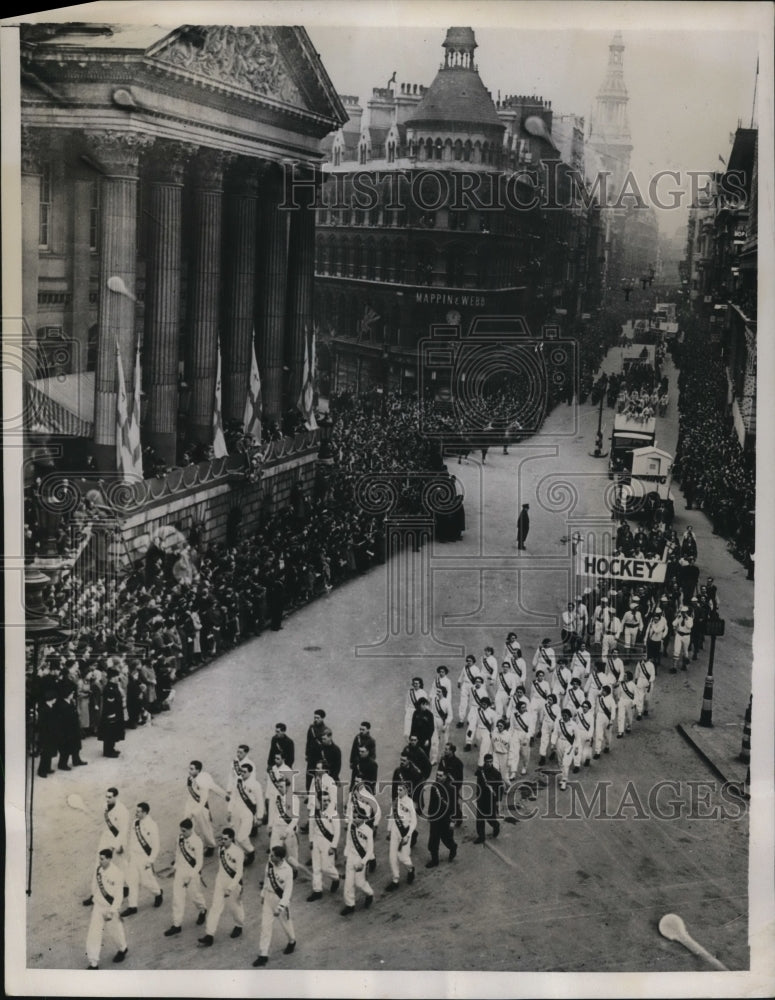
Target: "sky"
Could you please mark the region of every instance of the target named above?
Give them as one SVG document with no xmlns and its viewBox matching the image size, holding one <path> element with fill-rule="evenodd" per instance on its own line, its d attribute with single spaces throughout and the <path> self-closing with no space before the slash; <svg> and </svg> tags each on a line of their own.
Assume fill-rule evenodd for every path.
<svg viewBox="0 0 775 1000">
<path fill-rule="evenodd" d="M 609 45 L 614 31 L 621 30 L 624 43 L 624 77 L 630 98 L 629 115 L 633 149 L 631 164 L 640 187 L 657 170 L 713 170 L 723 168 L 737 124 L 751 124 L 758 53 L 762 55 L 757 117 L 766 122 L 772 115 L 772 5 L 752 2 L 714 2 L 710 0 L 598 3 L 587 0 L 481 0 L 472 3 L 465 0 L 242 0 L 178 0 L 159 2 L 113 0 L 58 8 L 40 9 L 23 20 L 75 20 L 178 25 L 182 23 L 300 24 L 305 27 L 337 92 L 359 96 L 364 107 L 374 86 L 385 86 L 395 70 L 398 82 L 431 84 L 443 56 L 442 44 L 447 26 L 466 25 L 474 28 L 478 44 L 476 55 L 481 79 L 492 94 L 535 94 L 552 101 L 553 112 L 584 116 L 588 134 L 590 114 L 606 72 Z M 685 222 L 685 212 L 661 212 L 660 230 L 668 235 Z"/>
</svg>

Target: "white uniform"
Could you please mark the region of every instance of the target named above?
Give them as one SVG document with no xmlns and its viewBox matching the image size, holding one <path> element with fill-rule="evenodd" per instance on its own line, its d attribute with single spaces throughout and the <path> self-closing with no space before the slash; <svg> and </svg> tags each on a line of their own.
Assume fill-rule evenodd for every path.
<svg viewBox="0 0 775 1000">
<path fill-rule="evenodd" d="M 616 703 L 612 695 L 601 695 L 596 698 L 595 715 L 595 728 L 594 751 L 597 756 L 604 747 L 610 750 L 611 742 L 611 736 L 616 710 Z"/>
<path fill-rule="evenodd" d="M 566 666 L 559 666 L 556 671 L 553 683 L 552 692 L 557 698 L 561 705 L 569 689 L 572 676 L 571 670 Z"/>
<path fill-rule="evenodd" d="M 358 887 L 367 895 L 373 897 L 373 891 L 366 879 L 366 866 L 368 862 L 374 859 L 373 840 L 373 832 L 366 822 L 357 825 L 354 823 L 349 826 L 345 839 L 344 854 L 346 866 L 343 896 L 345 906 L 355 906 L 355 891 Z"/>
<path fill-rule="evenodd" d="M 574 718 L 581 709 L 582 704 L 585 699 L 585 695 L 582 689 L 578 686 L 570 685 L 566 694 L 561 703 L 561 709 L 569 709 Z"/>
<path fill-rule="evenodd" d="M 482 766 L 484 762 L 484 755 L 491 752 L 491 739 L 497 717 L 494 709 L 475 702 L 470 709 L 466 742 L 479 745 L 479 753 L 478 766 Z M 476 702 L 476 694 L 474 690 L 473 697 Z"/>
<path fill-rule="evenodd" d="M 348 829 L 353 823 L 357 806 L 358 811 L 366 816 L 366 822 L 375 832 L 381 821 L 382 815 L 381 808 L 375 796 L 368 789 L 361 785 L 353 788 L 348 798 L 345 814 L 345 818 Z"/>
<path fill-rule="evenodd" d="M 513 734 L 509 728 L 502 728 L 496 725 L 491 735 L 491 749 L 494 759 L 493 764 L 505 779 L 508 773 L 508 763 L 510 755 L 510 749 Z"/>
<path fill-rule="evenodd" d="M 521 685 L 527 689 L 528 683 L 528 666 L 526 660 L 520 656 L 512 661 L 515 673 L 517 677 L 517 684 Z"/>
<path fill-rule="evenodd" d="M 407 741 L 411 731 L 412 717 L 420 699 L 425 698 L 430 703 L 430 697 L 422 687 L 416 689 L 412 685 L 407 692 L 405 703 L 404 728 L 404 737 Z"/>
<path fill-rule="evenodd" d="M 612 689 L 612 694 L 617 704 L 621 698 L 620 686 L 626 675 L 624 663 L 621 657 L 613 651 L 608 656 L 606 662 L 606 674 L 610 679 L 603 683 L 609 683 Z"/>
<path fill-rule="evenodd" d="M 648 712 L 650 702 L 653 692 L 656 671 L 653 663 L 649 660 L 640 660 L 636 666 L 635 674 L 636 694 L 636 715 L 639 720 L 643 714 Z"/>
<path fill-rule="evenodd" d="M 683 663 L 689 659 L 689 649 L 691 634 L 694 622 L 693 616 L 687 612 L 679 612 L 673 622 L 674 638 L 673 669 L 676 669 L 680 659 Z"/>
<path fill-rule="evenodd" d="M 545 678 L 541 680 L 534 679 L 531 691 L 531 707 L 536 716 L 536 724 L 537 728 L 542 725 L 546 700 L 551 693 L 550 682 Z"/>
<path fill-rule="evenodd" d="M 158 825 L 148 814 L 140 819 L 135 818 L 129 830 L 128 859 L 126 881 L 129 888 L 128 906 L 136 909 L 138 902 L 139 885 L 149 888 L 157 897 L 162 892 L 153 870 L 153 865 L 159 853 L 160 843 Z"/>
<path fill-rule="evenodd" d="M 211 936 L 215 934 L 220 918 L 227 903 L 234 913 L 236 926 L 242 927 L 244 923 L 244 909 L 242 903 L 242 880 L 244 860 L 244 853 L 238 845 L 232 843 L 228 847 L 220 846 L 217 852 L 218 867 L 211 906 L 208 912 L 206 923 L 206 933 Z"/>
<path fill-rule="evenodd" d="M 307 807 L 310 820 L 323 808 L 322 797 L 324 792 L 328 793 L 331 803 L 335 806 L 337 799 L 337 786 L 335 781 L 326 771 L 319 773 L 314 771 L 307 798 Z M 311 823 L 310 830 L 312 830 Z"/>
<path fill-rule="evenodd" d="M 576 724 L 571 720 L 564 720 L 561 716 L 555 724 L 552 736 L 551 745 L 556 748 L 561 767 L 561 788 L 567 781 L 570 768 L 576 757 Z"/>
<path fill-rule="evenodd" d="M 241 761 L 235 757 L 232 761 L 230 769 L 228 781 L 226 786 L 227 798 L 228 802 L 236 789 L 236 784 L 239 777 L 240 768 L 244 765 L 251 765 L 254 777 L 258 774 L 255 763 L 246 755 Z"/>
<path fill-rule="evenodd" d="M 590 672 L 592 668 L 592 659 L 589 651 L 577 649 L 572 655 L 570 664 L 572 677 L 578 678 L 581 682 L 582 689 L 586 689 L 587 684 Z"/>
<path fill-rule="evenodd" d="M 511 731 L 511 740 L 507 772 L 509 779 L 513 779 L 518 773 L 525 773 L 529 763 L 531 750 L 530 745 L 530 739 L 534 736 L 536 720 L 534 712 L 528 707 L 525 712 L 521 713 L 515 708 L 510 717 Z"/>
<path fill-rule="evenodd" d="M 471 692 L 474 685 L 475 678 L 482 675 L 481 670 L 475 662 L 472 664 L 465 663 L 459 676 L 458 685 L 460 692 L 460 698 L 458 714 L 459 723 L 465 723 L 468 717 L 471 705 Z"/>
<path fill-rule="evenodd" d="M 559 704 L 555 703 L 546 702 L 540 724 L 541 728 L 541 734 L 539 748 L 539 756 L 545 757 L 547 754 L 556 723 L 561 716 L 561 710 Z"/>
<path fill-rule="evenodd" d="M 230 821 L 235 830 L 235 841 L 248 854 L 254 852 L 250 837 L 259 809 L 263 810 L 263 798 L 261 786 L 252 773 L 247 778 L 239 777 L 235 783 L 235 787 L 230 799 Z"/>
<path fill-rule="evenodd" d="M 597 699 L 602 693 L 602 688 L 607 685 L 613 689 L 618 682 L 608 668 L 600 672 L 595 669 L 591 671 L 587 689 L 585 693 L 592 704 L 596 713 L 597 710 Z"/>
<path fill-rule="evenodd" d="M 636 705 L 637 693 L 637 689 L 634 681 L 629 681 L 625 678 L 621 684 L 620 696 L 618 704 L 617 716 L 618 722 L 618 735 L 622 736 L 625 731 L 630 732 Z"/>
<path fill-rule="evenodd" d="M 510 664 L 508 669 L 501 668 L 498 673 L 496 679 L 496 688 L 494 701 L 496 714 L 498 718 L 506 718 L 509 710 L 509 705 L 519 682 L 516 674 Z"/>
<path fill-rule="evenodd" d="M 101 850 L 108 848 L 112 849 L 113 853 L 112 863 L 122 868 L 125 866 L 126 860 L 125 853 L 127 849 L 130 818 L 127 808 L 120 801 L 114 801 L 112 807 L 103 811 L 104 826 L 98 843 L 97 854 Z"/>
<path fill-rule="evenodd" d="M 498 663 L 494 655 L 490 654 L 483 657 L 481 669 L 482 675 L 485 679 L 485 684 L 489 697 L 494 701 L 495 684 L 496 684 L 498 669 Z"/>
<path fill-rule="evenodd" d="M 594 630 L 593 639 L 596 644 L 602 644 L 602 637 L 610 617 L 615 616 L 615 612 L 607 604 L 599 604 L 595 607 L 593 615 L 593 626 Z"/>
<path fill-rule="evenodd" d="M 451 692 L 451 683 L 448 678 L 437 675 L 436 679 L 432 688 L 432 694 L 429 700 L 429 706 L 434 718 L 434 731 L 431 742 L 430 755 L 431 764 L 437 763 L 440 745 L 447 742 L 449 735 L 449 727 L 453 717 L 453 712 Z"/>
<path fill-rule="evenodd" d="M 411 870 L 413 866 L 411 855 L 411 838 L 417 826 L 417 818 L 415 805 L 410 795 L 406 794 L 402 797 L 398 796 L 393 802 L 388 819 L 389 855 L 391 871 L 394 882 L 398 882 L 400 875 L 399 862 Z"/>
<path fill-rule="evenodd" d="M 639 610 L 631 608 L 626 611 L 622 620 L 622 634 L 624 646 L 630 648 L 634 646 L 636 642 L 638 634 L 643 631 L 644 627 L 643 619 Z"/>
<path fill-rule="evenodd" d="M 285 845 L 287 860 L 298 862 L 298 842 L 297 838 L 298 818 L 298 802 L 296 796 L 289 790 L 282 793 L 273 788 L 269 798 L 269 817 L 270 849 L 279 845 Z"/>
<path fill-rule="evenodd" d="M 616 649 L 618 639 L 621 633 L 622 625 L 620 620 L 613 611 L 609 616 L 602 633 L 602 656 L 607 656 L 609 652 Z"/>
<path fill-rule="evenodd" d="M 270 857 L 266 865 L 263 888 L 261 892 L 262 914 L 259 944 L 259 955 L 268 957 L 275 917 L 277 918 L 289 941 L 295 941 L 295 933 L 290 912 L 290 905 L 293 887 L 293 870 L 286 860 L 275 861 Z"/>
<path fill-rule="evenodd" d="M 205 912 L 206 908 L 200 875 L 203 863 L 203 842 L 193 831 L 187 839 L 179 834 L 175 853 L 172 907 L 172 925 L 181 927 L 184 913 L 186 893 L 188 892 L 200 913 Z"/>
<path fill-rule="evenodd" d="M 186 806 L 185 816 L 192 819 L 201 836 L 203 841 L 208 848 L 215 846 L 215 839 L 210 812 L 208 806 L 209 790 L 215 786 L 214 780 L 210 774 L 204 770 L 194 777 L 189 775 L 187 779 L 187 786 L 188 798 Z"/>
<path fill-rule="evenodd" d="M 90 966 L 98 967 L 104 931 L 108 930 L 114 938 L 118 951 L 126 951 L 127 945 L 123 923 L 119 911 L 123 898 L 124 876 L 120 869 L 111 862 L 105 869 L 97 865 L 92 880 L 92 891 L 93 905 L 86 943 L 86 951 Z"/>
<path fill-rule="evenodd" d="M 335 862 L 335 852 L 339 842 L 341 823 L 337 813 L 335 801 L 333 797 L 324 809 L 315 809 L 314 814 L 310 812 L 310 843 L 312 859 L 312 892 L 322 892 L 323 875 L 329 876 L 334 882 L 338 882 L 340 877 Z"/>
<path fill-rule="evenodd" d="M 556 666 L 556 656 L 552 647 L 541 645 L 535 652 L 532 663 L 534 671 L 540 669 L 544 671 L 546 678 L 551 684 Z"/>
<path fill-rule="evenodd" d="M 592 752 L 592 744 L 594 736 L 595 719 L 594 706 L 587 710 L 581 709 L 575 718 L 576 730 L 575 750 L 576 754 L 575 766 L 585 765 L 589 763 Z"/>
<path fill-rule="evenodd" d="M 516 639 L 510 643 L 507 641 L 504 645 L 504 652 L 501 660 L 509 660 L 513 662 L 518 658 L 522 658 L 523 655 L 521 645 Z"/>
</svg>

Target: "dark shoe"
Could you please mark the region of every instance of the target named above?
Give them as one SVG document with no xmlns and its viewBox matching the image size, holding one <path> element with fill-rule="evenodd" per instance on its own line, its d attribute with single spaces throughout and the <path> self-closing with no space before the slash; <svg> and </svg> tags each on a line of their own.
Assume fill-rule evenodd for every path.
<svg viewBox="0 0 775 1000">
<path fill-rule="evenodd" d="M 414 882 L 416 873 L 414 866 L 408 870 L 407 879 L 407 884 L 411 884 Z"/>
<path fill-rule="evenodd" d="M 322 899 L 324 893 L 317 891 L 313 891 L 307 898 L 307 902 L 311 902 Z"/>
<path fill-rule="evenodd" d="M 649 712 L 648 710 L 644 710 L 643 715 L 644 717 L 648 717 L 649 716 Z"/>
<path fill-rule="evenodd" d="M 497 826 L 493 829 L 492 835 L 492 839 L 493 839 L 497 838 L 500 832 L 500 828 L 501 827 Z"/>
<path fill-rule="evenodd" d="M 246 855 L 244 863 L 246 867 L 253 864 L 255 860 L 255 851 L 251 851 Z"/>
<path fill-rule="evenodd" d="M 83 900 L 82 905 L 85 906 L 92 906 L 93 904 L 93 898 L 94 897 L 90 896 L 89 897 Z"/>
<path fill-rule="evenodd" d="M 481 836 L 476 838 L 475 838 L 473 842 L 475 844 L 484 844 L 485 842 L 485 837 Z"/>
<path fill-rule="evenodd" d="M 392 881 L 385 886 L 385 891 L 392 892 L 396 891 L 399 887 L 399 882 Z"/>
<path fill-rule="evenodd" d="M 204 857 L 208 858 L 213 856 L 214 854 L 214 847 L 207 847 L 204 851 Z"/>
<path fill-rule="evenodd" d="M 158 908 L 162 905 L 163 899 L 163 891 L 160 891 L 156 896 L 154 902 L 154 908 Z"/>
<path fill-rule="evenodd" d="M 594 753 L 593 757 L 595 758 L 593 759 L 599 759 L 600 757 L 600 753 Z"/>
<path fill-rule="evenodd" d="M 367 872 L 372 873 L 376 870 L 377 864 L 376 859 L 371 859 L 367 864 Z"/>
<path fill-rule="evenodd" d="M 340 879 L 334 879 L 331 883 L 330 889 L 330 893 L 334 894 L 337 892 L 340 884 Z"/>
<path fill-rule="evenodd" d="M 126 898 L 129 896 L 129 889 L 128 885 L 124 885 L 123 890 L 123 897 Z"/>
<path fill-rule="evenodd" d="M 605 747 L 603 751 L 603 752 L 607 754 L 610 753 L 610 749 L 609 747 Z"/>
<path fill-rule="evenodd" d="M 299 832 L 302 833 L 308 833 L 309 831 L 309 824 L 307 823 L 299 827 Z"/>
<path fill-rule="evenodd" d="M 173 925 L 167 929 L 164 933 L 164 937 L 170 937 L 181 933 L 181 926 Z"/>
<path fill-rule="evenodd" d="M 91 965 L 91 964 L 87 966 L 87 970 L 92 971 L 100 969 L 98 965 Z"/>
<path fill-rule="evenodd" d="M 623 738 L 623 734 L 622 733 L 618 733 L 617 736 L 617 738 Z"/>
<path fill-rule="evenodd" d="M 466 743 L 464 746 L 464 751 L 468 751 L 467 752 L 471 750 L 471 745 L 470 743 Z"/>
<path fill-rule="evenodd" d="M 545 755 L 540 755 L 539 758 L 538 764 L 540 765 L 544 765 L 546 763 L 546 759 Z"/>
<path fill-rule="evenodd" d="M 65 771 L 70 771 L 71 767 L 70 766 L 65 764 L 66 765 L 60 765 L 58 766 L 58 770 Z"/>
<path fill-rule="evenodd" d="M 241 937 L 242 933 L 242 926 L 235 926 L 232 931 L 230 935 L 231 938 L 234 939 Z"/>
<path fill-rule="evenodd" d="M 41 778 L 45 778 L 50 774 L 54 772 L 47 771 L 45 772 L 41 771 L 37 771 L 37 776 Z M 95 966 L 90 966 L 86 968 L 98 968 Z"/>
<path fill-rule="evenodd" d="M 127 953 L 128 949 L 126 948 L 121 951 L 119 951 L 114 955 L 113 959 L 113 963 L 121 963 L 125 960 Z"/>
<path fill-rule="evenodd" d="M 459 728 L 463 728 L 465 724 L 463 722 L 459 722 L 456 724 L 456 728 L 461 729 Z"/>
<path fill-rule="evenodd" d="M 437 867 L 439 863 L 438 859 L 432 859 L 426 863 L 425 868 L 429 869 Z"/>
<path fill-rule="evenodd" d="M 588 759 L 584 761 L 584 766 L 590 766 L 591 763 L 592 762 Z"/>
<path fill-rule="evenodd" d="M 104 757 L 113 758 L 117 758 L 120 756 L 120 752 L 115 750 L 113 751 L 104 753 L 103 755 Z"/>
<path fill-rule="evenodd" d="M 124 917 L 135 915 L 138 911 L 138 907 L 129 907 L 120 914 Z"/>
<path fill-rule="evenodd" d="M 449 855 L 448 859 L 450 862 L 454 861 L 457 855 L 458 849 L 458 844 L 453 844 L 449 851 Z"/>
<path fill-rule="evenodd" d="M 636 715 L 636 720 L 639 721 L 642 719 L 642 715 L 641 714 L 637 714 L 639 715 Z"/>
<path fill-rule="evenodd" d="M 418 831 L 415 829 L 412 834 L 410 846 L 413 848 L 416 844 L 418 839 Z"/>
<path fill-rule="evenodd" d="M 368 909 L 372 906 L 374 897 L 371 895 L 367 895 L 364 902 L 364 909 Z"/>
<path fill-rule="evenodd" d="M 670 673 L 672 674 L 676 674 L 677 673 L 677 669 L 675 667 L 671 667 L 670 669 Z"/>
<path fill-rule="evenodd" d="M 252 967 L 256 968 L 264 966 L 268 963 L 268 956 L 259 955 L 256 959 L 252 964 Z"/>
<path fill-rule="evenodd" d="M 209 947 L 213 945 L 214 939 L 212 935 L 207 934 L 198 940 L 198 946 L 205 947 Z"/>
<path fill-rule="evenodd" d="M 573 769 L 573 773 L 579 773 L 580 771 L 580 766 L 576 765 Z"/>
<path fill-rule="evenodd" d="M 340 910 L 340 915 L 344 916 L 348 916 L 352 914 L 355 910 L 355 906 L 346 905 Z"/>
<path fill-rule="evenodd" d="M 73 761 L 73 765 L 76 766 L 88 766 L 88 762 L 78 759 Z"/>
<path fill-rule="evenodd" d="M 196 923 L 199 927 L 205 923 L 207 912 L 206 910 L 201 910 L 197 918 Z"/>
<path fill-rule="evenodd" d="M 292 954 L 294 951 L 296 946 L 296 942 L 295 940 L 289 941 L 283 951 L 284 954 Z"/>
</svg>

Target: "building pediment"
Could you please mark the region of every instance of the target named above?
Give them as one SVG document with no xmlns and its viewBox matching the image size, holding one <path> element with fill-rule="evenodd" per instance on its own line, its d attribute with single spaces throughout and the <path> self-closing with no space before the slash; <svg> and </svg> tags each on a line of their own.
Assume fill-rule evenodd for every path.
<svg viewBox="0 0 775 1000">
<path fill-rule="evenodd" d="M 260 97 L 268 97 L 283 103 L 307 109 L 299 87 L 294 80 L 275 36 L 275 29 L 268 26 L 249 26 L 217 25 L 213 26 L 184 26 L 155 46 L 145 55 L 149 58 L 211 83 L 215 83 Z"/>
</svg>

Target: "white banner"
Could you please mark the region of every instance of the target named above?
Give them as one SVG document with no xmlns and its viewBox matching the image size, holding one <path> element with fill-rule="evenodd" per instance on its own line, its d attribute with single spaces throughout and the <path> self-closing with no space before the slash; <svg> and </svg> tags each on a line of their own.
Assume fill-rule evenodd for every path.
<svg viewBox="0 0 775 1000">
<path fill-rule="evenodd" d="M 663 583 L 665 579 L 666 563 L 658 559 L 636 559 L 623 556 L 601 556 L 580 554 L 577 558 L 576 573 L 580 576 L 596 577 L 613 580 L 630 581 L 638 581 L 644 583 Z"/>
</svg>

